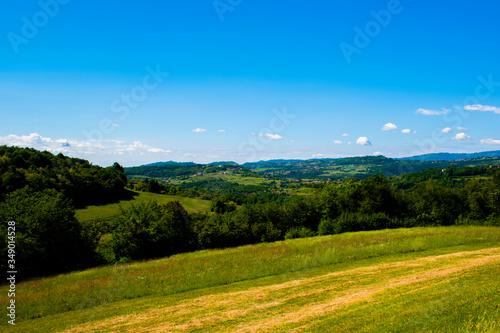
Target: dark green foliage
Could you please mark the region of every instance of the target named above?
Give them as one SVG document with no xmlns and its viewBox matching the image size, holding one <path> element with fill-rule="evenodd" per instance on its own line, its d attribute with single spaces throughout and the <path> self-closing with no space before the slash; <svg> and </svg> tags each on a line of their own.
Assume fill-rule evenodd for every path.
<svg viewBox="0 0 500 333">
<path fill-rule="evenodd" d="M 197 240 L 199 248 L 203 249 L 232 247 L 249 243 L 250 241 L 245 238 L 245 234 L 242 226 L 238 224 L 238 220 L 234 218 L 235 214 L 233 213 L 228 213 L 224 214 L 217 214 L 198 220 L 194 225 L 195 234 L 197 235 Z"/>
<path fill-rule="evenodd" d="M 301 197 L 295 196 L 285 204 L 284 207 L 287 222 L 286 227 L 289 228 L 293 228 L 304 227 L 314 231 L 317 231 L 319 223 L 322 217 L 322 211 L 321 202 L 314 197 Z"/>
<path fill-rule="evenodd" d="M 235 211 L 237 209 L 237 205 L 235 202 L 231 201 L 227 198 L 219 196 L 212 200 L 210 211 L 213 212 L 220 214 L 224 214 L 223 213 Z"/>
<path fill-rule="evenodd" d="M 5 202 L 0 203 L 0 235 L 7 235 L 7 221 L 15 221 L 16 266 L 22 279 L 43 275 L 50 275 L 86 267 L 92 260 L 92 251 L 83 240 L 81 234 L 81 227 L 75 218 L 74 209 L 62 194 L 53 189 L 37 192 L 24 188 L 13 192 L 6 196 Z M 2 271 L 6 271 L 6 238 L 2 237 L 0 241 L 2 252 L 5 256 L 2 260 Z"/>
<path fill-rule="evenodd" d="M 285 240 L 290 239 L 304 238 L 317 236 L 316 235 L 316 233 L 310 229 L 306 227 L 299 228 L 298 226 L 287 231 L 284 237 Z"/>
<path fill-rule="evenodd" d="M 178 201 L 174 201 L 161 205 L 153 201 L 153 202 L 137 204 L 124 211 L 114 222 L 113 239 L 113 250 L 117 261 L 126 258 L 135 260 L 160 257 L 186 251 L 191 249 L 191 238 L 188 214 Z"/>
<path fill-rule="evenodd" d="M 111 263 L 115 261 L 115 256 L 112 247 L 112 239 L 113 223 L 109 220 L 90 220 L 81 223 L 82 233 L 82 237 L 87 247 L 93 250 L 93 256 L 96 264 L 100 264 Z"/>
<path fill-rule="evenodd" d="M 453 225 L 457 219 L 464 211 L 464 205 L 460 198 L 459 192 L 454 189 L 446 187 L 437 181 L 435 180 L 429 180 L 416 186 L 416 188 L 411 195 L 412 211 L 417 220 L 420 225 Z"/>
<path fill-rule="evenodd" d="M 35 191 L 42 191 L 46 189 L 54 189 L 59 192 L 63 192 L 66 197 L 72 200 L 73 204 L 78 207 L 93 204 L 108 202 L 110 198 L 115 200 L 120 197 L 127 182 L 126 177 L 121 166 L 117 163 L 110 167 L 104 168 L 92 165 L 88 161 L 80 159 L 67 157 L 62 154 L 54 155 L 46 151 L 41 152 L 34 149 L 0 146 L 0 203 L 7 194 L 26 186 Z"/>
</svg>

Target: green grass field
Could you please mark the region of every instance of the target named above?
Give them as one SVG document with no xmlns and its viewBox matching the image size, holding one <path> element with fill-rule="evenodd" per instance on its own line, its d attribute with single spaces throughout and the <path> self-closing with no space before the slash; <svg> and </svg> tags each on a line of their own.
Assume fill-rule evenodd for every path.
<svg viewBox="0 0 500 333">
<path fill-rule="evenodd" d="M 294 240 L 221 250 L 201 251 L 158 260 L 98 268 L 17 284 L 17 327 L 9 327 L 5 318 L 0 325 L 0 330 L 7 332 L 171 332 L 303 332 L 500 332 L 500 283 L 498 277 L 500 270 L 500 227 L 441 227 L 375 231 Z M 2 304 L 6 304 L 7 286 L 0 287 Z"/>
<path fill-rule="evenodd" d="M 191 176 L 186 180 L 171 180 L 170 183 L 172 185 L 180 185 L 185 182 L 187 183 L 192 182 L 196 182 L 200 181 L 221 179 L 225 181 L 237 183 L 241 185 L 269 185 L 273 182 L 269 180 L 264 180 L 263 177 L 251 177 L 243 176 L 239 174 L 235 174 L 229 170 L 226 174 L 212 173 L 201 176 L 194 176 L 196 177 Z"/>
<path fill-rule="evenodd" d="M 142 202 L 154 200 L 160 203 L 166 203 L 172 201 L 179 201 L 187 211 L 191 213 L 196 212 L 209 212 L 211 202 L 206 200 L 194 199 L 183 197 L 157 194 L 145 192 L 139 192 L 131 191 L 134 195 L 132 200 L 123 200 L 118 203 L 114 203 L 105 205 L 93 206 L 89 206 L 83 209 L 76 210 L 76 217 L 81 222 L 94 219 L 107 219 L 120 214 L 120 207 L 125 208 L 129 207 L 130 205 Z"/>
</svg>

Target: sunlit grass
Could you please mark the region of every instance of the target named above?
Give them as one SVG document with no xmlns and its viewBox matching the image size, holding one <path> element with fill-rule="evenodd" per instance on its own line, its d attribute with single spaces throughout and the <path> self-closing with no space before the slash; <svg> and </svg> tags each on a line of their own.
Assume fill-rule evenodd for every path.
<svg viewBox="0 0 500 333">
<path fill-rule="evenodd" d="M 208 212 L 210 208 L 210 201 L 206 200 L 188 198 L 184 197 L 167 195 L 163 195 L 145 192 L 133 192 L 138 195 L 135 195 L 132 200 L 123 200 L 119 202 L 105 205 L 91 206 L 81 209 L 76 210 L 76 217 L 80 222 L 95 219 L 108 219 L 120 214 L 120 206 L 126 208 L 133 204 L 154 200 L 160 203 L 165 203 L 178 200 L 189 213 L 198 212 Z"/>
<path fill-rule="evenodd" d="M 361 267 L 407 261 L 450 253 L 500 247 L 500 228 L 490 227 L 440 227 L 374 231 L 294 240 L 221 250 L 202 251 L 178 255 L 163 259 L 124 265 L 109 266 L 32 281 L 18 284 L 17 301 L 19 305 L 17 330 L 48 332 L 93 320 L 102 320 L 106 318 L 184 302 L 192 298 L 242 291 L 305 279 L 311 279 L 334 272 L 346 272 L 347 279 L 342 288 L 349 292 L 351 279 L 361 288 L 365 285 L 382 283 L 389 278 L 393 279 L 417 272 L 414 268 L 389 269 L 381 275 L 368 275 L 358 281 L 349 271 Z M 395 316 L 411 304 L 413 313 L 423 317 L 422 322 L 429 323 L 418 297 L 423 297 L 436 302 L 445 298 L 444 290 L 438 286 L 433 286 L 401 299 L 391 300 L 396 297 L 390 293 L 413 293 L 410 287 L 400 286 L 404 289 L 389 290 L 377 296 L 382 305 L 374 304 L 373 312 L 386 317 L 388 309 L 395 309 L 393 321 L 401 328 L 410 325 L 404 317 Z M 341 331 L 354 326 L 351 311 L 356 311 L 356 318 L 370 317 L 363 325 L 382 331 L 386 328 L 385 324 L 375 319 L 368 308 L 356 303 L 352 309 L 333 319 L 329 316 L 318 315 L 316 319 L 300 321 L 300 325 L 325 329 L 336 325 Z M 465 305 L 451 303 L 441 310 L 445 312 L 456 307 L 477 305 L 477 314 L 485 309 L 478 300 L 498 289 L 497 276 L 491 272 L 498 272 L 498 263 L 490 263 L 490 270 L 477 269 L 479 277 L 469 281 L 467 276 L 462 277 L 465 290 L 472 288 L 472 282 L 481 279 L 484 290 L 466 298 Z M 272 305 L 278 313 L 309 306 L 313 300 L 320 302 L 324 301 L 320 293 L 312 298 L 298 298 L 293 295 L 299 292 L 295 289 L 284 289 L 282 293 L 273 294 L 276 299 L 291 299 L 283 305 Z M 488 312 L 482 317 L 461 317 L 460 321 L 464 326 L 490 325 L 495 315 Z M 251 322 L 265 318 L 272 319 L 273 313 L 262 303 L 257 312 L 242 320 Z M 338 280 L 326 281 L 309 286 L 312 292 L 324 289 Z M 182 314 L 177 320 L 188 322 L 192 321 L 197 311 Z M 225 325 L 234 328 L 232 320 L 210 329 L 214 331 L 222 331 Z M 211 313 L 227 310 L 223 305 L 205 310 Z M 452 268 L 461 263 L 457 262 L 442 262 Z M 0 288 L 0 295 L 6 295 L 6 286 Z M 243 300 L 234 307 L 250 305 Z M 436 328 L 446 320 L 435 322 Z M 457 289 L 451 285 L 445 284 L 446 288 Z"/>
</svg>

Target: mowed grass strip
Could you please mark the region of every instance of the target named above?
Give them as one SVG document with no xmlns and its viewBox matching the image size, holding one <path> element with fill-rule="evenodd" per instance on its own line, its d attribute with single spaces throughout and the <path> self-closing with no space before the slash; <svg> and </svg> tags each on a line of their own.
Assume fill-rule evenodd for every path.
<svg viewBox="0 0 500 333">
<path fill-rule="evenodd" d="M 76 218 L 81 222 L 96 219 L 108 219 L 120 214 L 120 207 L 125 209 L 129 207 L 133 204 L 136 204 L 142 202 L 156 201 L 161 204 L 173 201 L 179 201 L 189 213 L 204 212 L 209 212 L 211 202 L 207 200 L 195 199 L 177 196 L 163 195 L 145 192 L 141 192 L 129 191 L 134 193 L 133 200 L 123 200 L 117 203 L 103 205 L 89 206 L 83 209 L 76 209 Z"/>
<path fill-rule="evenodd" d="M 203 311 L 214 313 L 221 311 L 215 325 L 220 331 L 227 327 L 236 328 L 230 321 L 245 317 L 251 322 L 252 312 L 261 319 L 266 313 L 273 318 L 280 315 L 287 315 L 289 306 L 300 309 L 313 304 L 312 298 L 328 295 L 323 292 L 326 284 L 336 287 L 343 286 L 351 294 L 353 285 L 374 284 L 367 278 L 385 264 L 384 271 L 387 275 L 382 282 L 419 271 L 410 264 L 390 265 L 395 262 L 402 263 L 420 258 L 435 257 L 458 252 L 468 252 L 500 247 L 500 228 L 490 227 L 442 227 L 389 230 L 346 234 L 255 245 L 223 250 L 203 251 L 178 255 L 163 259 L 118 266 L 110 266 L 22 283 L 17 286 L 16 301 L 19 305 L 16 331 L 37 332 L 50 332 L 100 323 L 109 318 L 117 319 L 125 315 L 136 316 L 146 312 L 174 306 L 184 306 L 184 310 L 176 308 L 177 313 L 185 313 L 179 319 L 157 316 L 158 322 L 151 322 L 151 326 L 168 324 L 182 331 L 181 323 L 190 329 L 199 329 L 190 321 L 203 319 Z M 209 308 L 200 308 L 201 313 L 185 308 L 189 303 L 197 304 L 193 300 L 220 296 L 233 303 L 232 293 L 245 293 L 248 289 L 253 291 L 246 295 L 260 295 L 255 288 L 270 287 L 286 283 L 299 284 L 302 279 L 310 279 L 306 285 L 313 293 L 303 297 L 295 297 L 301 293 L 291 287 L 275 289 L 272 295 L 260 293 L 263 303 L 253 301 L 237 302 L 228 311 L 223 302 Z M 348 271 L 369 266 L 381 266 L 374 270 L 368 269 L 364 279 L 339 280 L 335 275 L 340 272 L 346 277 L 351 276 Z M 276 325 L 295 325 L 307 327 L 308 321 L 303 319 L 294 324 L 289 320 Z M 450 268 L 464 258 L 454 260 L 444 256 L 438 260 L 444 262 L 452 260 Z M 239 305 L 246 302 L 245 308 L 255 304 L 255 310 L 246 312 Z M 137 327 L 147 327 L 148 319 L 137 321 Z M 4 285 L 0 290 L 1 295 L 7 295 L 7 289 Z M 457 271 L 449 274 L 461 274 L 465 272 Z M 202 330 L 208 330 L 201 321 Z M 103 330 L 112 330 L 105 324 Z M 484 252 L 472 256 L 485 256 Z M 336 288 L 327 292 L 340 292 Z M 487 256 L 497 256 L 496 252 Z M 8 299 L 2 296 L 2 302 Z M 236 317 L 231 319 L 225 315 Z"/>
<path fill-rule="evenodd" d="M 90 331 L 113 332 L 194 332 L 225 332 L 323 331 L 337 327 L 334 331 L 346 331 L 375 330 L 383 332 L 392 331 L 404 331 L 410 326 L 431 329 L 437 311 L 442 312 L 443 303 L 455 308 L 454 317 L 458 316 L 457 310 L 467 313 L 470 309 L 464 305 L 475 301 L 469 294 L 460 295 L 460 291 L 477 289 L 475 282 L 486 272 L 500 268 L 500 248 L 481 250 L 426 257 L 412 260 L 363 267 L 234 292 L 222 293 L 184 300 L 170 306 L 168 299 L 149 300 L 157 304 L 164 301 L 164 305 L 142 312 L 100 320 L 72 328 L 65 332 L 86 332 Z M 441 321 L 443 325 L 434 325 L 440 332 L 448 327 L 450 332 L 468 328 L 473 317 L 468 314 L 459 321 Z M 488 321 L 488 327 L 495 328 L 499 314 L 492 313 Z M 381 303 L 390 311 L 386 312 L 377 308 L 377 317 L 373 317 L 369 307 L 380 308 Z M 422 305 L 415 302 L 430 301 L 432 311 L 422 311 Z M 414 310 L 405 308 L 407 301 L 414 301 Z M 495 290 L 482 290 L 490 296 L 498 291 L 498 283 Z M 448 296 L 436 292 L 441 289 L 448 291 Z M 460 285 L 460 290 L 449 290 L 452 283 L 455 289 Z M 399 303 L 399 311 L 394 313 L 394 307 Z M 414 321 L 408 321 L 408 316 L 416 317 Z M 399 330 L 390 329 L 395 325 L 399 325 Z M 488 304 L 482 304 L 480 308 L 487 309 Z M 362 319 L 356 312 L 365 314 Z M 336 320 L 337 312 L 340 318 Z"/>
</svg>

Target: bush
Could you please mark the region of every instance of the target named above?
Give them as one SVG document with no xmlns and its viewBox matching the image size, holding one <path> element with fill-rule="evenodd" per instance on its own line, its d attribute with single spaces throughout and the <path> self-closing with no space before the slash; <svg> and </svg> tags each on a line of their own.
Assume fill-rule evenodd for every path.
<svg viewBox="0 0 500 333">
<path fill-rule="evenodd" d="M 176 201 L 161 205 L 154 201 L 146 203 L 142 203 L 132 206 L 128 209 L 123 211 L 121 215 L 116 218 L 113 234 L 113 248 L 116 260 L 124 258 L 129 258 L 135 260 L 161 257 L 187 251 L 192 249 L 192 239 L 189 224 L 189 218 L 187 213 L 180 203 Z"/>
<path fill-rule="evenodd" d="M 312 237 L 316 236 L 316 233 L 310 229 L 306 227 L 299 228 L 298 227 L 289 229 L 285 235 L 285 240 L 291 239 L 304 238 Z"/>
<path fill-rule="evenodd" d="M 337 234 L 341 232 L 341 228 L 337 220 L 328 218 L 327 219 L 323 219 L 320 223 L 318 229 L 318 234 L 321 235 L 330 235 Z"/>
</svg>

